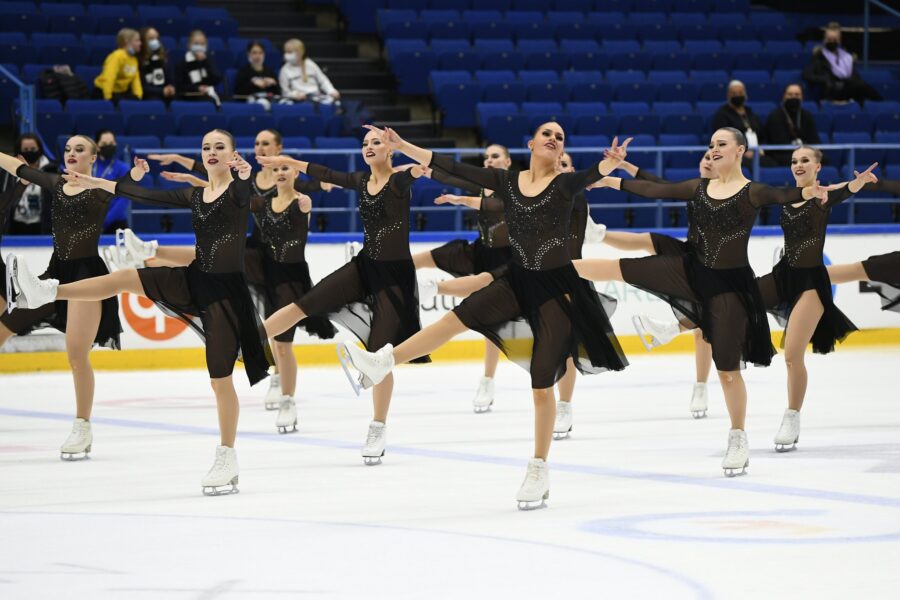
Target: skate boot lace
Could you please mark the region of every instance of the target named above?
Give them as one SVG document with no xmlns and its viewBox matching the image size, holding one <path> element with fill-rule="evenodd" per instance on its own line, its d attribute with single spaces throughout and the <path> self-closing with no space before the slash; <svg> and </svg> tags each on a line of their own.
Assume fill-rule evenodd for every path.
<svg viewBox="0 0 900 600">
<path fill-rule="evenodd" d="M 373 446 L 378 440 L 383 429 L 379 429 L 374 427 L 370 427 L 367 438 L 366 445 L 369 446 Z"/>
<path fill-rule="evenodd" d="M 288 398 L 281 400 L 279 404 L 279 409 L 283 411 L 288 410 L 289 410 L 293 401 L 289 398 Z"/>
<path fill-rule="evenodd" d="M 210 473 L 225 469 L 226 461 L 227 463 L 226 453 L 217 453 L 214 464 L 210 470 Z"/>
<path fill-rule="evenodd" d="M 535 466 L 529 466 L 526 474 L 525 483 L 526 486 L 535 486 L 538 484 L 540 477 L 540 473 L 539 469 Z"/>
</svg>

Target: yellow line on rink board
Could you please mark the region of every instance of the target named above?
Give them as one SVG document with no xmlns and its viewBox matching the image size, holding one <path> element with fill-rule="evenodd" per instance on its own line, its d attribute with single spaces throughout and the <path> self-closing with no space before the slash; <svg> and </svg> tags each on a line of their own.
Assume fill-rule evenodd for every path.
<svg viewBox="0 0 900 600">
<path fill-rule="evenodd" d="M 164 349 L 142 349 L 115 351 L 102 349 L 91 353 L 91 362 L 95 369 L 106 370 L 205 369 L 205 350 L 201 348 L 168 348 Z M 65 352 L 21 352 L 17 353 L 0 353 L 0 373 L 19 373 L 41 371 L 63 371 L 69 369 Z M 481 361 L 484 351 L 484 340 L 459 340 L 451 342 L 432 354 L 434 361 Z M 900 328 L 862 330 L 853 334 L 837 349 L 858 348 L 889 345 L 900 345 Z M 335 344 L 299 344 L 294 346 L 294 353 L 300 365 L 337 365 Z M 693 352 L 694 343 L 692 335 L 681 335 L 667 345 L 654 349 L 654 354 L 688 353 Z M 647 353 L 636 335 L 618 336 L 623 349 L 631 358 Z M 773 344 L 779 349 L 782 335 L 779 331 L 772 334 Z"/>
</svg>

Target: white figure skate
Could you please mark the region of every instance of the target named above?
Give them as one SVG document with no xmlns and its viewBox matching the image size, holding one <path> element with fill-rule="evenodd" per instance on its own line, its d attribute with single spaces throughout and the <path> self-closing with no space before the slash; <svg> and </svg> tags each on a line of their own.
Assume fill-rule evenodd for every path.
<svg viewBox="0 0 900 600">
<path fill-rule="evenodd" d="M 381 464 L 385 452 L 386 442 L 386 424 L 381 422 L 372 421 L 369 426 L 367 437 L 365 445 L 361 450 L 361 454 L 364 460 L 364 464 L 370 466 Z"/>
<path fill-rule="evenodd" d="M 345 374 L 358 395 L 362 389 L 368 389 L 374 385 L 380 383 L 394 368 L 393 347 L 390 343 L 373 353 L 366 351 L 351 342 L 342 342 L 337 345 L 338 356 Z M 354 378 L 350 370 L 351 366 L 359 372 L 358 376 Z"/>
<path fill-rule="evenodd" d="M 546 507 L 546 501 L 549 497 L 549 469 L 547 463 L 543 459 L 533 458 L 528 464 L 525 478 L 516 496 L 519 510 L 532 510 Z"/>
<path fill-rule="evenodd" d="M 746 433 L 742 430 L 733 429 L 729 431 L 728 446 L 722 464 L 725 476 L 730 477 L 746 474 L 746 470 L 749 465 L 749 447 Z"/>
<path fill-rule="evenodd" d="M 783 418 L 781 425 L 774 439 L 777 452 L 787 452 L 796 449 L 796 445 L 799 440 L 800 426 L 800 412 L 792 409 L 786 409 Z"/>
<path fill-rule="evenodd" d="M 209 496 L 235 494 L 239 492 L 237 486 L 239 478 L 239 470 L 236 452 L 233 448 L 222 446 L 217 446 L 214 464 L 201 482 L 203 494 Z"/>
<path fill-rule="evenodd" d="M 283 395 L 280 400 L 278 413 L 276 419 L 276 426 L 279 433 L 284 434 L 297 431 L 297 424 L 298 420 L 296 404 L 293 398 L 287 395 Z"/>
<path fill-rule="evenodd" d="M 56 300 L 59 282 L 55 279 L 40 279 L 32 273 L 23 257 L 11 253 L 7 258 L 7 279 L 6 283 L 7 309 L 9 313 L 16 308 L 24 309 L 37 308 Z"/>
<path fill-rule="evenodd" d="M 92 431 L 90 422 L 80 418 L 76 418 L 73 424 L 71 432 L 63 444 L 60 449 L 60 456 L 61 460 L 69 461 L 82 460 L 88 459 L 92 446 Z"/>
<path fill-rule="evenodd" d="M 265 410 L 277 410 L 280 404 L 282 395 L 281 391 L 280 374 L 276 373 L 270 377 L 270 385 L 265 397 L 264 402 Z"/>
<path fill-rule="evenodd" d="M 573 420 L 572 403 L 568 402 L 558 401 L 556 405 L 556 416 L 553 433 L 553 439 L 559 440 L 568 438 L 573 428 Z"/>
<path fill-rule="evenodd" d="M 690 404 L 690 408 L 693 418 L 698 419 L 704 418 L 707 416 L 708 404 L 708 392 L 706 382 L 698 382 L 694 384 L 692 396 Z"/>
<path fill-rule="evenodd" d="M 678 324 L 673 322 L 666 322 L 644 315 L 636 315 L 632 317 L 632 322 L 637 332 L 642 343 L 647 351 L 651 352 L 653 348 L 667 344 L 680 334 L 680 329 Z M 646 341 L 649 336 L 650 342 Z"/>
<path fill-rule="evenodd" d="M 477 390 L 476 395 L 473 400 L 473 409 L 476 414 L 484 413 L 490 411 L 494 402 L 494 394 L 495 386 L 493 378 L 487 377 L 482 377 Z"/>
<path fill-rule="evenodd" d="M 362 248 L 362 244 L 358 242 L 347 242 L 345 245 L 345 262 L 350 262 L 351 259 L 359 254 Z"/>
</svg>

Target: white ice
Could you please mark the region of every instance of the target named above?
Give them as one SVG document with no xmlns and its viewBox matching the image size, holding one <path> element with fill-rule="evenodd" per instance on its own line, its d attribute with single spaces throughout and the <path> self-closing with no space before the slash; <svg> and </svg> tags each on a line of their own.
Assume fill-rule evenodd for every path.
<svg viewBox="0 0 900 600">
<path fill-rule="evenodd" d="M 239 438 L 240 494 L 221 497 L 202 497 L 199 482 L 211 464 L 218 439 L 214 403 L 203 371 L 98 372 L 91 460 L 60 462 L 57 449 L 68 433 L 74 406 L 70 376 L 61 372 L 0 377 L 0 598 L 204 598 L 416 598 L 595 598 L 897 598 L 900 593 L 900 348 L 889 347 L 809 357 L 810 384 L 797 451 L 776 455 L 772 441 L 785 407 L 785 367 L 779 358 L 770 369 L 749 369 L 751 465 L 747 477 L 725 479 L 720 468 L 729 426 L 717 382 L 711 381 L 710 418 L 696 421 L 688 411 L 694 369 L 688 355 L 634 355 L 629 370 L 579 378 L 574 405 L 575 427 L 571 439 L 553 443 L 549 508 L 521 513 L 513 502 L 532 448 L 532 409 L 527 377 L 517 366 L 501 363 L 494 412 L 474 415 L 470 404 L 481 373 L 477 363 L 410 366 L 398 369 L 384 464 L 366 468 L 359 455 L 372 410 L 368 395 L 356 399 L 338 368 L 300 369 L 299 433 L 278 435 L 273 413 L 262 410 L 266 383 L 250 390 L 241 370 L 236 372 L 242 406 Z"/>
</svg>

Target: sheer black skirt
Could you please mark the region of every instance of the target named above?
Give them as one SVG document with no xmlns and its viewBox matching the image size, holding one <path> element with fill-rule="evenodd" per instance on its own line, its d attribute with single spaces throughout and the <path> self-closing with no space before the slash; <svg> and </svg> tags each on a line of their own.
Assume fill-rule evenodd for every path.
<svg viewBox="0 0 900 600">
<path fill-rule="evenodd" d="M 6 268 L 5 263 L 0 256 L 0 279 L 3 283 L 0 286 L 0 298 L 6 301 Z"/>
<path fill-rule="evenodd" d="M 567 358 L 572 357 L 578 370 L 585 374 L 624 369 L 627 361 L 610 323 L 608 313 L 600 296 L 588 282 L 580 278 L 571 264 L 555 269 L 540 271 L 528 270 L 510 262 L 506 269 L 495 271 L 495 281 L 468 297 L 453 310 L 456 316 L 470 329 L 483 335 L 503 351 L 507 357 L 530 372 L 532 389 L 549 389 L 565 374 Z"/>
<path fill-rule="evenodd" d="M 748 362 L 760 366 L 768 366 L 775 354 L 765 309 L 753 271 L 749 266 L 731 269 L 713 269 L 705 266 L 691 253 L 683 255 L 654 256 L 620 260 L 620 266 L 624 280 L 631 285 L 655 295 L 670 304 L 681 323 L 690 328 L 695 324 L 702 330 L 704 339 L 712 345 L 713 359 L 719 371 L 732 371 L 740 369 Z"/>
<path fill-rule="evenodd" d="M 485 247 L 480 238 L 471 243 L 465 240 L 454 240 L 430 251 L 437 268 L 457 277 L 472 275 L 494 270 L 511 260 L 511 251 L 509 247 Z"/>
<path fill-rule="evenodd" d="M 781 325 L 786 328 L 794 306 L 804 292 L 808 290 L 815 290 L 825 310 L 812 336 L 813 352 L 821 354 L 833 352 L 836 342 L 843 342 L 850 333 L 858 330 L 845 314 L 834 305 L 830 279 L 824 266 L 805 268 L 791 267 L 783 257 L 773 268 L 772 273 L 758 279 L 759 289 L 766 307 Z M 780 345 L 784 349 L 785 334 Z"/>
<path fill-rule="evenodd" d="M 882 309 L 900 312 L 900 250 L 887 254 L 870 257 L 862 263 L 867 275 L 878 293 L 882 299 Z"/>
<path fill-rule="evenodd" d="M 308 263 L 304 262 L 290 263 L 277 262 L 266 253 L 263 257 L 264 286 L 261 286 L 265 296 L 266 318 L 278 310 L 293 303 L 296 299 L 301 298 L 313 288 L 310 276 Z M 326 317 L 312 316 L 301 321 L 286 331 L 274 337 L 275 341 L 292 343 L 297 327 L 301 327 L 311 334 L 323 339 L 331 339 L 337 334 L 336 329 Z"/>
<path fill-rule="evenodd" d="M 244 274 L 240 272 L 228 273 L 209 273 L 202 271 L 194 261 L 188 267 L 156 267 L 137 270 L 146 296 L 155 302 L 164 312 L 181 320 L 193 329 L 205 343 L 207 368 L 211 379 L 222 378 L 232 375 L 236 360 L 242 360 L 251 386 L 265 378 L 273 362 L 261 321 L 254 307 Z"/>
<path fill-rule="evenodd" d="M 0 322 L 16 335 L 23 335 L 33 330 L 50 327 L 65 333 L 68 319 L 68 301 L 59 300 L 35 309 L 17 309 L 10 313 L 5 312 L 0 318 Z M 90 278 L 109 274 L 107 266 L 99 256 L 94 256 L 70 260 L 60 260 L 54 251 L 47 269 L 39 279 L 57 279 L 62 284 L 75 282 Z M 122 329 L 119 317 L 119 309 L 118 296 L 101 301 L 101 318 L 93 344 L 114 349 L 120 349 L 120 336 Z"/>
<path fill-rule="evenodd" d="M 294 302 L 307 316 L 327 318 L 343 326 L 353 333 L 369 350 L 374 351 L 389 343 L 396 346 L 421 330 L 417 283 L 415 269 L 412 259 L 393 261 L 376 261 L 361 253 L 345 265 L 319 281 L 309 292 Z M 432 361 L 428 355 L 411 361 L 417 363 L 426 363 Z"/>
<path fill-rule="evenodd" d="M 655 233 L 650 233 L 652 243 L 656 255 L 663 256 L 683 256 L 689 253 L 691 248 L 689 243 L 667 235 Z"/>
</svg>

